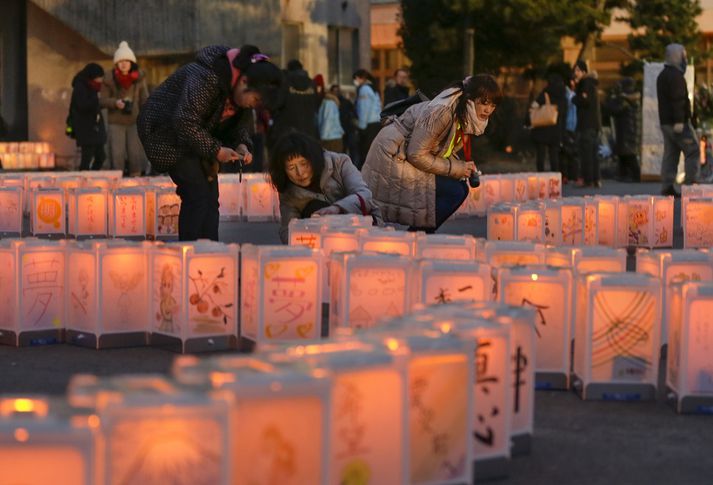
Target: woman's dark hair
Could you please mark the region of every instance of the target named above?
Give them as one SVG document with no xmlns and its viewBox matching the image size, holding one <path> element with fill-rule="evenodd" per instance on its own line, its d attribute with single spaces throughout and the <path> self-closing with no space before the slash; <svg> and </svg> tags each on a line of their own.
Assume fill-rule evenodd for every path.
<svg viewBox="0 0 713 485">
<path fill-rule="evenodd" d="M 253 45 L 243 45 L 238 54 L 233 61 L 233 66 L 239 70 L 242 75 L 246 76 L 248 89 L 256 91 L 260 93 L 263 105 L 269 110 L 273 110 L 277 107 L 281 105 L 284 99 L 284 89 L 285 85 L 283 72 L 276 66 L 269 61 L 269 57 L 261 53 L 259 49 Z"/>
<path fill-rule="evenodd" d="M 286 171 L 286 165 L 289 160 L 299 157 L 303 157 L 310 162 L 313 172 L 312 182 L 314 183 L 319 181 L 324 170 L 325 161 L 323 148 L 317 140 L 303 133 L 295 131 L 290 131 L 280 138 L 274 146 L 269 168 L 269 172 L 272 183 L 278 193 L 282 193 L 287 189 L 289 182 Z"/>
<path fill-rule="evenodd" d="M 450 86 L 460 89 L 462 94 L 456 106 L 455 113 L 459 122 L 464 126 L 467 116 L 467 102 L 470 100 L 474 101 L 479 100 L 497 105 L 501 103 L 503 96 L 502 90 L 497 81 L 492 75 L 486 74 L 479 74 L 469 77 L 462 81 L 457 82 Z M 461 93 L 453 93 L 455 95 Z"/>
<path fill-rule="evenodd" d="M 357 77 L 366 79 L 373 83 L 374 79 L 372 76 L 366 69 L 361 68 L 357 70 L 356 70 L 353 75 L 353 79 L 356 79 Z"/>
</svg>

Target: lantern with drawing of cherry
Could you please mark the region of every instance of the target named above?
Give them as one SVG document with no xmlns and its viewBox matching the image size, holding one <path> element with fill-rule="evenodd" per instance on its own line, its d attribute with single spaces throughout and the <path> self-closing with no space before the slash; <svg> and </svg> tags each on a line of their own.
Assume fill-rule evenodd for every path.
<svg viewBox="0 0 713 485">
<path fill-rule="evenodd" d="M 512 241 L 516 240 L 516 233 L 517 227 L 516 222 L 518 207 L 516 204 L 508 203 L 500 203 L 489 207 L 487 214 L 487 239 L 494 241 Z"/>
<path fill-rule="evenodd" d="M 60 237 L 66 235 L 66 200 L 64 190 L 59 188 L 51 188 L 33 188 L 31 194 L 31 205 L 30 209 L 31 215 L 31 231 L 33 235 L 38 235 L 54 237 Z"/>
<path fill-rule="evenodd" d="M 23 211 L 23 189 L 20 187 L 4 186 L 0 186 L 0 236 L 9 236 L 13 235 L 20 236 L 22 233 Z"/>
<path fill-rule="evenodd" d="M 417 233 L 416 238 L 416 250 L 415 255 L 417 258 L 470 261 L 475 261 L 476 251 L 476 241 L 471 235 L 461 235 L 429 234 Z"/>
<path fill-rule="evenodd" d="M 380 320 L 400 316 L 408 311 L 412 282 L 411 277 L 412 263 L 410 257 L 388 254 L 362 253 L 332 253 L 330 260 L 330 327 L 370 328 L 378 324 Z"/>
<path fill-rule="evenodd" d="M 412 300 L 412 307 L 418 304 L 427 305 L 445 304 L 455 301 L 478 301 L 489 300 L 492 295 L 491 267 L 487 264 L 454 260 L 420 260 L 415 264 L 414 277 L 414 296 Z"/>
<path fill-rule="evenodd" d="M 644 274 L 630 273 L 591 273 L 578 276 L 584 280 L 584 294 L 582 300 L 577 299 L 578 311 L 578 317 L 575 329 L 574 356 L 574 388 L 583 399 L 630 400 L 650 400 L 655 398 L 658 372 L 660 332 L 660 310 L 659 297 L 661 289 L 659 280 Z"/>
<path fill-rule="evenodd" d="M 532 265 L 512 268 L 502 268 L 498 270 L 498 280 L 499 300 L 507 304 L 532 308 L 536 313 L 535 331 L 536 335 L 536 387 L 543 389 L 565 389 L 569 388 L 570 354 L 570 325 L 572 306 L 572 274 L 569 269 Z"/>
<path fill-rule="evenodd" d="M 300 340 L 319 338 L 321 334 L 322 273 L 324 265 L 322 250 L 313 250 L 306 247 L 260 246 L 246 244 L 241 249 L 241 336 L 256 342 Z"/>
<path fill-rule="evenodd" d="M 277 207 L 277 195 L 276 191 L 270 182 L 268 176 L 264 174 L 244 174 L 242 183 L 243 191 L 243 216 L 249 221 L 273 221 L 276 219 Z"/>
<path fill-rule="evenodd" d="M 108 207 L 108 195 L 104 189 L 97 187 L 91 187 L 87 188 L 72 188 L 68 190 L 68 233 L 78 238 L 85 237 L 105 237 L 107 234 L 108 223 L 107 219 Z"/>
<path fill-rule="evenodd" d="M 146 237 L 146 193 L 143 187 L 128 187 L 113 190 L 110 194 L 108 220 L 109 218 L 109 234 L 114 237 L 120 238 L 143 239 Z"/>
<path fill-rule="evenodd" d="M 404 256 L 413 256 L 415 249 L 415 233 L 411 232 L 388 230 L 377 228 L 370 228 L 360 232 L 360 250 L 366 252 L 376 252 L 386 254 L 396 254 Z"/>
<path fill-rule="evenodd" d="M 15 484 L 42 485 L 50 483 L 60 485 L 88 485 L 96 483 L 95 440 L 93 433 L 99 423 L 97 416 L 92 414 L 83 424 L 72 416 L 64 416 L 50 408 L 49 398 L 34 396 L 5 396 L 0 399 L 0 466 L 3 484 Z"/>
<path fill-rule="evenodd" d="M 218 173 L 219 187 L 219 206 L 220 220 L 225 221 L 236 221 L 240 219 L 243 200 L 242 193 L 242 185 L 237 174 L 230 174 Z"/>
<path fill-rule="evenodd" d="M 669 288 L 671 295 L 669 302 L 669 341 L 667 359 L 666 384 L 671 393 L 669 397 L 675 404 L 678 413 L 691 413 L 710 414 L 713 409 L 713 364 L 710 357 L 713 346 L 713 326 L 711 322 L 713 315 L 713 283 L 708 282 L 673 283 Z"/>
</svg>

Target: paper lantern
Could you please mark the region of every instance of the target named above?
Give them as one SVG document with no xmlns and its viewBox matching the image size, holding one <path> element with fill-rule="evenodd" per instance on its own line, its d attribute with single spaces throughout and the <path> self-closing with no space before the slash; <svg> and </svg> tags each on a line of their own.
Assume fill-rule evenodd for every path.
<svg viewBox="0 0 713 485">
<path fill-rule="evenodd" d="M 485 175 L 481 175 L 480 178 L 481 185 L 475 188 L 469 186 L 468 203 L 471 215 L 480 216 L 485 216 L 487 211 L 487 207 L 484 195 L 485 193 L 483 186 L 484 182 L 488 177 Z"/>
<path fill-rule="evenodd" d="M 661 247 L 673 247 L 673 233 L 674 201 L 673 197 L 635 196 L 626 196 L 620 199 L 620 221 L 626 221 L 626 238 L 623 245 L 638 247 L 646 247 L 650 248 Z M 625 213 L 625 218 L 621 218 Z"/>
<path fill-rule="evenodd" d="M 455 236 L 453 235 L 429 234 L 422 234 L 420 233 L 416 235 L 416 250 L 415 254 L 416 258 L 470 261 L 474 261 L 476 254 L 476 241 L 472 236 L 468 235 Z"/>
<path fill-rule="evenodd" d="M 164 346 L 181 352 L 211 350 L 221 350 L 234 347 L 237 343 L 238 297 L 238 263 L 239 247 L 233 243 L 228 245 L 207 241 L 199 241 L 192 244 L 167 244 L 153 247 L 151 253 L 151 289 L 152 345 Z"/>
<path fill-rule="evenodd" d="M 82 184 L 83 187 L 93 188 L 100 188 L 106 190 L 107 192 L 111 191 L 114 187 L 114 183 L 116 179 L 108 176 L 90 176 L 88 172 L 82 172 L 84 178 Z"/>
<path fill-rule="evenodd" d="M 59 237 L 66 235 L 66 226 L 65 199 L 64 190 L 57 188 L 36 188 L 32 190 L 31 227 L 32 234 Z"/>
<path fill-rule="evenodd" d="M 323 222 L 318 218 L 311 218 L 309 219 L 292 219 L 288 225 L 288 244 L 292 246 L 305 246 L 312 249 L 319 249 L 321 245 Z"/>
<path fill-rule="evenodd" d="M 539 243 L 545 243 L 545 219 L 544 204 L 534 202 L 520 205 L 517 211 L 517 216 L 516 239 L 520 241 L 529 241 Z"/>
<path fill-rule="evenodd" d="M 713 246 L 713 198 L 694 197 L 687 200 L 686 206 L 682 206 L 681 222 L 683 227 L 683 244 L 684 248 L 701 248 Z"/>
<path fill-rule="evenodd" d="M 660 313 L 659 296 L 661 290 L 659 280 L 643 274 L 629 273 L 591 273 L 579 277 L 585 279 L 585 292 L 583 301 L 578 300 L 577 305 L 583 309 L 575 330 L 574 369 L 574 387 L 583 399 L 626 400 L 650 400 L 655 398 L 659 356 Z"/>
<path fill-rule="evenodd" d="M 498 269 L 498 280 L 499 298 L 503 303 L 531 308 L 536 312 L 535 332 L 536 336 L 536 386 L 541 389 L 565 389 L 569 388 L 570 356 L 570 343 L 571 339 L 570 326 L 572 306 L 572 275 L 570 270 L 543 266 L 528 266 L 524 267 Z"/>
<path fill-rule="evenodd" d="M 157 239 L 176 238 L 178 235 L 179 217 L 181 204 L 181 200 L 174 188 L 161 188 L 149 187 L 145 189 L 146 197 L 146 233 L 151 238 Z"/>
<path fill-rule="evenodd" d="M 353 252 L 359 250 L 359 235 L 361 231 L 360 227 L 343 227 L 336 229 L 331 229 L 324 231 L 321 235 L 321 246 L 324 253 L 325 257 L 329 257 L 333 252 Z"/>
<path fill-rule="evenodd" d="M 138 239 L 144 239 L 146 236 L 146 196 L 144 188 L 134 187 L 116 189 L 111 194 L 109 206 L 109 234 L 115 237 Z"/>
<path fill-rule="evenodd" d="M 227 458 L 228 442 L 228 404 L 207 394 L 182 390 L 165 378 L 156 376 L 123 376 L 110 379 L 97 393 L 98 414 L 101 421 L 101 431 L 104 444 L 102 457 L 106 468 L 106 485 L 130 483 L 211 483 L 228 485 L 229 467 Z"/>
<path fill-rule="evenodd" d="M 605 247 L 586 247 L 576 248 L 572 251 L 574 272 L 579 274 L 591 272 L 626 272 L 627 252 L 623 249 L 617 249 Z"/>
<path fill-rule="evenodd" d="M 327 435 L 330 409 L 329 398 L 332 381 L 326 372 L 309 370 L 297 365 L 279 365 L 268 362 L 269 355 L 263 355 L 261 359 L 244 356 L 226 356 L 200 360 L 193 357 L 181 357 L 174 362 L 174 376 L 179 383 L 200 389 L 211 388 L 229 403 L 230 420 L 229 445 L 224 453 L 228 456 L 232 484 L 245 485 L 256 483 L 326 483 L 328 443 Z"/>
<path fill-rule="evenodd" d="M 618 241 L 618 228 L 620 223 L 619 218 L 619 197 L 615 196 L 595 196 L 594 199 L 597 204 L 597 212 L 598 216 L 597 223 L 598 243 L 605 246 L 614 247 L 619 246 Z"/>
<path fill-rule="evenodd" d="M 545 216 L 544 223 L 545 243 L 556 246 L 562 244 L 562 228 L 561 199 L 555 200 L 544 200 L 544 212 Z"/>
<path fill-rule="evenodd" d="M 0 466 L 3 484 L 17 484 L 42 485 L 50 483 L 60 485 L 89 485 L 95 483 L 94 437 L 93 430 L 98 424 L 98 416 L 92 415 L 87 426 L 83 426 L 73 419 L 59 415 L 50 410 L 48 397 L 5 397 L 0 399 Z"/>
<path fill-rule="evenodd" d="M 521 174 L 516 174 L 514 177 L 514 200 L 520 202 L 524 202 L 529 200 L 528 187 L 528 182 L 527 178 Z"/>
<path fill-rule="evenodd" d="M 585 201 L 581 198 L 570 197 L 562 200 L 560 204 L 561 236 L 561 244 L 573 246 L 577 246 L 585 244 Z"/>
<path fill-rule="evenodd" d="M 713 283 L 689 282 L 687 283 L 674 283 L 671 287 L 669 341 L 666 377 L 666 384 L 673 394 L 672 398 L 679 413 L 693 413 L 710 414 L 713 409 L 713 366 L 710 356 L 710 350 L 713 345 L 713 333 L 711 325 L 711 316 L 713 312 Z"/>
<path fill-rule="evenodd" d="M 415 233 L 411 232 L 388 230 L 373 228 L 360 233 L 360 249 L 365 252 L 375 252 L 387 254 L 396 254 L 406 256 L 413 256 L 415 249 Z"/>
<path fill-rule="evenodd" d="M 713 187 L 709 184 L 694 184 L 690 185 L 680 185 L 681 197 L 681 214 L 685 214 L 687 211 L 687 207 L 688 201 L 692 198 L 709 198 L 713 197 Z M 682 217 L 682 223 L 685 221 Z"/>
<path fill-rule="evenodd" d="M 219 204 L 220 220 L 227 221 L 236 221 L 240 219 L 243 199 L 242 194 L 242 185 L 237 174 L 218 174 L 219 186 Z"/>
<path fill-rule="evenodd" d="M 260 174 L 245 174 L 243 177 L 243 215 L 250 221 L 273 221 L 276 219 L 277 207 L 277 194 L 266 175 Z"/>
<path fill-rule="evenodd" d="M 321 317 L 323 256 L 320 250 L 313 250 L 305 247 L 259 246 L 247 244 L 242 247 L 241 280 L 241 336 L 256 342 L 315 339 L 321 336 Z"/>
<path fill-rule="evenodd" d="M 549 173 L 543 174 L 546 178 L 547 182 L 547 190 L 549 198 L 556 199 L 562 197 L 562 176 L 561 172 L 547 172 Z"/>
<path fill-rule="evenodd" d="M 506 203 L 489 206 L 487 214 L 487 240 L 512 241 L 516 239 L 516 229 L 517 205 Z"/>
<path fill-rule="evenodd" d="M 515 200 L 515 177 L 518 175 L 508 174 L 504 174 L 498 176 L 500 186 L 499 193 L 499 202 L 511 202 Z"/>
<path fill-rule="evenodd" d="M 107 233 L 108 196 L 105 190 L 97 187 L 91 188 L 77 188 L 68 190 L 68 233 L 78 238 L 85 237 L 105 237 Z"/>
<path fill-rule="evenodd" d="M 674 283 L 713 281 L 713 267 L 710 254 L 692 250 L 645 251 L 641 250 L 637 253 L 636 262 L 636 271 L 661 279 L 661 293 L 660 298 L 662 319 L 660 341 L 662 346 L 668 344 L 668 322 L 673 318 L 669 305 L 671 297 L 671 288 Z"/>
<path fill-rule="evenodd" d="M 436 260 L 423 260 L 418 262 L 416 266 L 413 305 L 418 304 L 429 305 L 444 304 L 456 301 L 478 301 L 489 300 L 492 295 L 492 282 L 491 269 L 489 265 L 472 262 Z"/>
<path fill-rule="evenodd" d="M 330 260 L 330 297 L 329 320 L 331 328 L 337 327 L 368 328 L 375 326 L 379 320 L 403 315 L 408 309 L 411 290 L 411 261 L 408 257 L 389 254 L 375 254 L 333 253 Z"/>
<path fill-rule="evenodd" d="M 22 214 L 23 204 L 23 189 L 20 187 L 10 187 L 2 186 L 0 189 L 0 236 L 21 235 L 22 231 L 23 213 Z"/>
<path fill-rule="evenodd" d="M 486 262 L 497 268 L 498 267 L 534 264 L 544 264 L 545 254 L 545 249 L 544 245 L 522 241 L 488 241 L 485 245 L 481 261 Z"/>
<path fill-rule="evenodd" d="M 500 180 L 498 175 L 491 175 L 489 176 L 481 176 L 482 196 L 485 206 L 485 210 L 501 201 L 500 192 Z"/>
</svg>

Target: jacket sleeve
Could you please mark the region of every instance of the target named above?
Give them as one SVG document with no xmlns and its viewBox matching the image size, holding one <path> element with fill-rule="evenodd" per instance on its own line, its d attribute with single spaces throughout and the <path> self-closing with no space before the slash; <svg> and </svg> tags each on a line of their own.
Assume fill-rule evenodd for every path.
<svg viewBox="0 0 713 485">
<path fill-rule="evenodd" d="M 332 203 L 347 213 L 363 215 L 360 198 L 364 201 L 367 213 L 370 213 L 373 205 L 372 200 L 372 194 L 359 171 L 353 164 L 348 156 L 343 154 L 338 154 L 335 163 L 335 169 L 339 175 L 344 192 L 342 198 Z"/>
<path fill-rule="evenodd" d="M 84 114 L 89 114 L 94 115 L 100 110 L 100 106 L 97 94 L 89 89 L 88 87 L 80 86 L 76 86 L 74 90 L 72 98 L 75 110 L 79 113 Z"/>
<path fill-rule="evenodd" d="M 669 98 L 671 108 L 671 112 L 673 120 L 673 124 L 682 123 L 686 122 L 686 105 L 689 101 L 687 94 L 687 88 L 685 78 L 682 76 L 672 76 L 670 87 Z"/>
<path fill-rule="evenodd" d="M 103 108 L 112 109 L 116 109 L 116 103 L 117 99 L 115 96 L 115 94 L 109 85 L 105 82 L 102 86 L 101 93 L 99 100 L 100 106 Z"/>
<path fill-rule="evenodd" d="M 287 244 L 289 235 L 288 229 L 289 223 L 292 219 L 299 218 L 300 213 L 297 208 L 289 204 L 283 194 L 279 194 L 281 220 L 280 224 L 279 233 L 280 238 L 283 244 Z"/>
<path fill-rule="evenodd" d="M 173 117 L 173 125 L 179 139 L 200 156 L 207 159 L 214 159 L 221 147 L 220 142 L 203 127 L 204 120 L 211 115 L 210 111 L 211 107 L 210 99 L 218 95 L 218 90 L 198 81 L 194 83 L 188 82 L 184 87 Z"/>
<path fill-rule="evenodd" d="M 145 79 L 141 79 L 138 84 L 138 88 L 139 100 L 138 98 L 139 107 L 142 107 L 146 102 L 148 100 L 149 94 L 147 86 Z"/>
<path fill-rule="evenodd" d="M 593 96 L 592 89 L 593 85 L 585 80 L 582 81 L 582 83 L 586 83 L 581 86 L 581 89 L 577 90 L 576 94 L 572 100 L 573 104 L 579 108 L 584 108 L 588 107 Z"/>
<path fill-rule="evenodd" d="M 447 159 L 432 154 L 439 150 L 440 141 L 447 136 L 453 123 L 453 115 L 447 106 L 442 106 L 430 111 L 423 117 L 416 120 L 406 150 L 406 160 L 419 170 L 437 175 L 447 176 L 457 179 L 463 178 L 465 174 L 465 163 L 453 156 Z"/>
</svg>

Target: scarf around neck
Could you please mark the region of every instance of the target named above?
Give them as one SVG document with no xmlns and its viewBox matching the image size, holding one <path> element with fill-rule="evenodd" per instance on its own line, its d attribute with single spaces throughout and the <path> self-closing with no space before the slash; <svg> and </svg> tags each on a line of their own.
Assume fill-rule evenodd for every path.
<svg viewBox="0 0 713 485">
<path fill-rule="evenodd" d="M 139 74 L 138 70 L 130 70 L 127 74 L 123 74 L 118 68 L 114 68 L 114 78 L 119 85 L 125 90 L 130 88 L 132 84 L 138 80 Z"/>
<path fill-rule="evenodd" d="M 479 136 L 483 134 L 488 124 L 488 120 L 482 121 L 477 117 L 475 103 L 473 100 L 467 100 L 466 118 L 462 127 L 463 133 L 471 135 Z M 448 106 L 454 114 L 456 106 L 462 95 L 459 88 L 448 88 L 440 93 L 431 103 L 437 105 Z"/>
</svg>

